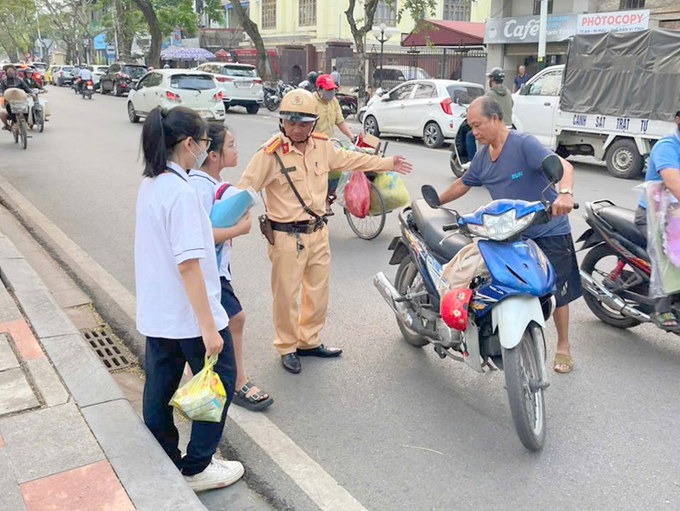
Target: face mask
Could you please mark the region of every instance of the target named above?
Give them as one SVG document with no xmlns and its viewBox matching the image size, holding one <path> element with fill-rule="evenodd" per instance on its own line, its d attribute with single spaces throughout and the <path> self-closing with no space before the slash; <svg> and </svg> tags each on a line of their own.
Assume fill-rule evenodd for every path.
<svg viewBox="0 0 680 511">
<path fill-rule="evenodd" d="M 335 96 L 335 91 L 336 90 L 333 89 L 329 90 L 323 90 L 322 93 L 322 98 L 326 101 L 331 101 Z"/>
<path fill-rule="evenodd" d="M 194 168 L 196 169 L 200 169 L 200 168 L 208 157 L 208 152 L 207 147 L 206 149 L 201 151 L 198 155 L 193 155 L 195 154 L 191 151 L 192 156 L 196 157 L 195 158 L 195 164 Z M 192 140 L 192 141 L 199 149 L 200 151 L 200 147 L 196 142 Z"/>
</svg>

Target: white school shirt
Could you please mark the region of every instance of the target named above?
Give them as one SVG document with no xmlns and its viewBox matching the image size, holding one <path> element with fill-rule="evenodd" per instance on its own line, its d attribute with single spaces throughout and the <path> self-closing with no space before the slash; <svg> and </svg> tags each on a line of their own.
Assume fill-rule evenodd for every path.
<svg viewBox="0 0 680 511">
<path fill-rule="evenodd" d="M 189 182 L 196 192 L 204 209 L 209 215 L 215 202 L 216 193 L 222 182 L 215 179 L 203 171 L 192 168 L 189 172 Z M 219 272 L 219 276 L 231 281 L 230 266 L 230 258 L 232 247 L 232 240 L 228 240 L 222 244 Z M 221 199 L 225 199 L 238 193 L 241 191 L 233 186 L 229 186 L 224 192 Z"/>
<path fill-rule="evenodd" d="M 216 328 L 221 331 L 228 326 L 228 317 L 220 301 L 221 293 L 211 224 L 194 189 L 189 185 L 187 173 L 175 163 L 167 162 L 168 171 L 154 178 L 144 178 L 140 187 L 136 208 L 135 265 L 137 304 L 137 330 L 145 336 L 173 339 L 187 339 L 201 336 L 201 330 L 186 293 L 178 267 L 180 263 L 190 259 L 198 259 L 204 278 L 209 302 Z"/>
</svg>

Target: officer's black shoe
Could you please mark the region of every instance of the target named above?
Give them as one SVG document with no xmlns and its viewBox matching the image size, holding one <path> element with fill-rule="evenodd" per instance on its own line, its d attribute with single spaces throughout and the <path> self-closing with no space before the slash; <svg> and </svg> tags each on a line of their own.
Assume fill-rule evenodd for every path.
<svg viewBox="0 0 680 511">
<path fill-rule="evenodd" d="M 282 356 L 281 359 L 284 369 L 291 373 L 296 374 L 300 373 L 302 368 L 301 363 L 296 353 L 291 353 Z"/>
<path fill-rule="evenodd" d="M 311 356 L 323 358 L 331 358 L 338 357 L 342 353 L 342 349 L 336 348 L 327 348 L 322 344 L 317 347 L 312 349 L 304 349 L 306 350 L 297 349 L 297 355 L 302 356 Z"/>
</svg>

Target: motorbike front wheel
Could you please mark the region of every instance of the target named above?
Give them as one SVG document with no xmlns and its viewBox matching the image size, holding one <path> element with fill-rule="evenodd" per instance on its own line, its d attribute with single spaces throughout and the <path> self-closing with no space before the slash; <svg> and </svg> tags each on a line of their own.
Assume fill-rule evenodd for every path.
<svg viewBox="0 0 680 511">
<path fill-rule="evenodd" d="M 266 100 L 265 102 L 266 106 L 269 111 L 273 112 L 277 110 L 279 106 L 279 104 L 277 101 L 271 100 Z"/>
<path fill-rule="evenodd" d="M 581 264 L 581 270 L 603 285 L 609 280 L 613 286 L 618 287 L 623 285 L 623 279 L 628 275 L 635 274 L 629 266 L 627 270 L 625 265 L 613 282 L 611 277 L 615 268 L 619 261 L 619 257 L 614 250 L 605 244 L 601 244 L 591 249 L 584 258 Z M 598 319 L 611 326 L 624 329 L 630 328 L 641 324 L 638 320 L 623 315 L 619 312 L 608 307 L 601 302 L 594 296 L 590 294 L 584 288 L 583 297 L 588 307 Z"/>
<path fill-rule="evenodd" d="M 542 377 L 542 367 L 545 362 L 541 359 L 537 346 L 538 342 L 544 343 L 543 338 L 537 338 L 537 333 L 542 331 L 539 327 L 529 325 L 526 329 L 519 344 L 511 349 L 503 349 L 503 360 L 508 398 L 515 429 L 520 440 L 525 447 L 532 451 L 540 451 L 543 447 L 545 436 L 545 414 L 544 391 L 538 385 Z"/>
<path fill-rule="evenodd" d="M 27 125 L 26 120 L 22 119 L 20 120 L 19 131 L 20 131 L 19 135 L 22 141 L 22 147 L 24 150 L 27 149 L 27 142 L 28 138 L 27 131 Z"/>
<path fill-rule="evenodd" d="M 45 123 L 44 117 L 42 111 L 35 111 L 34 114 L 34 120 L 38 127 L 39 132 L 41 133 L 44 131 Z"/>
<path fill-rule="evenodd" d="M 416 265 L 410 257 L 405 257 L 399 265 L 395 279 L 395 287 L 399 293 L 403 296 L 407 294 L 415 294 L 425 290 L 425 285 Z M 409 327 L 403 324 L 401 320 L 397 319 L 399 328 L 405 340 L 410 344 L 416 347 L 422 347 L 428 344 L 427 340 Z M 428 297 L 418 298 L 421 305 L 428 304 Z M 416 311 L 412 309 L 411 313 L 415 315 Z"/>
</svg>

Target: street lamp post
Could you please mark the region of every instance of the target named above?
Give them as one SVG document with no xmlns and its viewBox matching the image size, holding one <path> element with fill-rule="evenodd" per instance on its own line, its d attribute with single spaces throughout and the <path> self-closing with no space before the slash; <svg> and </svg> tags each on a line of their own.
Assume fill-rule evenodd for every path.
<svg viewBox="0 0 680 511">
<path fill-rule="evenodd" d="M 387 27 L 385 23 L 381 23 L 378 27 L 373 28 L 373 34 L 375 38 L 380 44 L 380 72 L 379 87 L 382 87 L 383 73 L 384 46 L 384 45 L 390 38 L 392 34 L 386 33 Z"/>
</svg>

